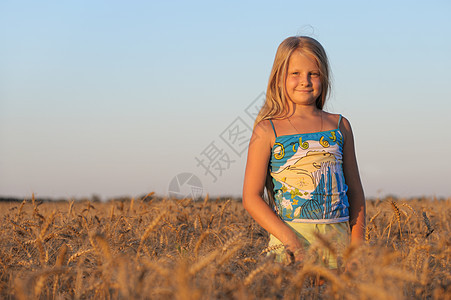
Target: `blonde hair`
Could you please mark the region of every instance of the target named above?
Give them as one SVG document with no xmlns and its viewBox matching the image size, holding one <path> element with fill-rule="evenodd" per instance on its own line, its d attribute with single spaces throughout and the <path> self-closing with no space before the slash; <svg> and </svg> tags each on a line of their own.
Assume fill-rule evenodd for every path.
<svg viewBox="0 0 451 300">
<path fill-rule="evenodd" d="M 285 39 L 279 46 L 276 53 L 268 84 L 265 103 L 260 110 L 254 123 L 254 127 L 260 122 L 267 119 L 280 119 L 288 116 L 290 104 L 286 93 L 285 82 L 286 80 L 289 60 L 293 52 L 298 50 L 305 54 L 312 56 L 315 60 L 318 66 L 320 73 L 320 78 L 322 89 L 321 93 L 316 100 L 316 108 L 322 110 L 327 99 L 330 87 L 329 66 L 328 58 L 324 49 L 318 41 L 310 37 L 304 36 L 293 36 Z M 270 174 L 270 169 L 268 164 L 268 168 L 265 185 L 269 204 L 274 207 L 275 205 L 273 190 L 274 186 Z"/>
</svg>

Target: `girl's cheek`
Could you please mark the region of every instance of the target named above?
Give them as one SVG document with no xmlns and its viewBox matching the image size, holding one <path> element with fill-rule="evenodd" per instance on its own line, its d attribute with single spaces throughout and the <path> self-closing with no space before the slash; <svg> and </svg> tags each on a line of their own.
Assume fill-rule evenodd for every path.
<svg viewBox="0 0 451 300">
<path fill-rule="evenodd" d="M 293 86 L 297 85 L 297 79 L 295 78 L 289 78 L 287 81 L 287 86 Z"/>
</svg>

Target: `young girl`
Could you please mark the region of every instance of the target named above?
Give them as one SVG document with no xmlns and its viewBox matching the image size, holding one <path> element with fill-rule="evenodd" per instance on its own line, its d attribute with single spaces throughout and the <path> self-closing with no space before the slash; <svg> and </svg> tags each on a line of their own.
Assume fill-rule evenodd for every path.
<svg viewBox="0 0 451 300">
<path fill-rule="evenodd" d="M 360 243 L 364 240 L 365 217 L 365 208 L 364 195 L 355 155 L 353 136 L 349 121 L 340 115 L 333 114 L 323 111 L 330 85 L 328 60 L 325 51 L 319 42 L 310 37 L 301 36 L 286 38 L 280 45 L 276 54 L 267 89 L 266 100 L 257 117 L 248 152 L 243 191 L 243 205 L 253 218 L 270 233 L 270 246 L 284 244 L 285 252 L 280 246 L 276 253 L 276 261 L 286 260 L 285 254 L 290 252 L 294 254 L 296 260 L 303 260 L 307 249 L 315 241 L 316 233 L 325 235 L 337 247 L 345 247 L 349 242 Z M 336 257 L 325 250 L 319 257 L 331 268 L 337 268 Z M 262 199 L 265 186 L 268 195 L 269 205 Z"/>
</svg>

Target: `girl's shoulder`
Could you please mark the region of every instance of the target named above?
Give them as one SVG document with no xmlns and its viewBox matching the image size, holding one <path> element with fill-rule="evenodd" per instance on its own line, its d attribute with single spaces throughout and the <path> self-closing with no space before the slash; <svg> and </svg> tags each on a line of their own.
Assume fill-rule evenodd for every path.
<svg viewBox="0 0 451 300">
<path fill-rule="evenodd" d="M 350 123 L 348 119 L 341 114 L 337 114 L 324 111 L 323 112 L 324 126 L 329 129 L 338 128 L 342 134 L 345 141 L 347 137 L 352 136 L 352 132 Z"/>
<path fill-rule="evenodd" d="M 264 119 L 266 120 L 262 120 L 255 125 L 253 132 L 253 139 L 257 138 L 262 142 L 271 146 L 274 144 L 276 136 L 275 131 L 273 124 L 269 119 Z"/>
<path fill-rule="evenodd" d="M 323 112 L 323 117 L 326 122 L 328 122 L 332 123 L 336 125 L 340 123 L 343 118 L 344 117 L 340 114 L 332 113 L 324 111 Z"/>
<path fill-rule="evenodd" d="M 335 120 L 336 124 L 337 124 L 338 128 L 342 134 L 345 141 L 346 141 L 347 137 L 352 136 L 352 132 L 350 123 L 348 119 L 344 116 L 340 114 L 337 114 L 327 113 L 331 119 L 331 120 Z"/>
<path fill-rule="evenodd" d="M 263 120 L 262 120 L 255 125 L 254 129 L 254 133 L 259 134 L 264 136 L 268 135 L 269 136 L 272 132 L 273 134 L 273 124 L 271 120 L 267 119 Z"/>
<path fill-rule="evenodd" d="M 340 129 L 345 128 L 350 128 L 350 124 L 347 118 L 341 114 L 326 112 L 327 111 L 323 111 L 324 120 L 332 125 L 333 124 L 340 127 Z"/>
</svg>

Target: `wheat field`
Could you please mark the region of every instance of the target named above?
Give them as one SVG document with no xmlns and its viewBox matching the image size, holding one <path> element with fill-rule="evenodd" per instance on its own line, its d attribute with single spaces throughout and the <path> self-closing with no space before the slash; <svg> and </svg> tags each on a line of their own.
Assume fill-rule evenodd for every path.
<svg viewBox="0 0 451 300">
<path fill-rule="evenodd" d="M 152 193 L 140 198 L 111 200 L 107 202 L 67 201 L 39 202 L 32 197 L 21 202 L 1 202 L 0 285 L 0 299 L 284 299 L 451 299 L 450 240 L 451 199 L 420 198 L 407 200 L 391 198 L 367 200 L 367 222 L 366 243 L 359 247 L 349 247 L 343 253 L 341 266 L 337 272 L 325 268 L 316 254 L 321 247 L 333 248 L 326 237 L 322 237 L 310 249 L 306 259 L 301 262 L 276 263 L 273 256 L 267 254 L 268 235 L 244 210 L 240 201 L 232 199 L 205 199 L 199 201 L 157 198 Z"/>
</svg>

